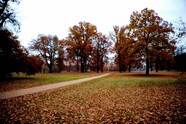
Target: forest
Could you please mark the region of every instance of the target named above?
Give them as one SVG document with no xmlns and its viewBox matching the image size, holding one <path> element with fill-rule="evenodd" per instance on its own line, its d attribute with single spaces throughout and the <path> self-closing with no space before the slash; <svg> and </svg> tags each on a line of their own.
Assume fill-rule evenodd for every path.
<svg viewBox="0 0 186 124">
<path fill-rule="evenodd" d="M 108 36 L 98 31 L 96 25 L 89 23 L 91 22 L 81 21 L 76 25 L 69 27 L 69 33 L 67 37 L 63 39 L 59 39 L 55 34 L 38 34 L 38 37 L 32 40 L 28 49 L 22 46 L 15 33 L 19 31 L 21 27 L 20 23 L 16 19 L 16 14 L 11 4 L 12 3 L 19 5 L 20 1 L 18 0 L 1 0 L 0 5 L 0 78 L 5 78 L 10 77 L 13 72 L 17 73 L 21 72 L 27 75 L 33 75 L 38 72 L 49 73 L 57 72 L 59 73 L 65 71 L 86 72 L 93 71 L 97 72 L 109 71 L 130 72 L 134 70 L 137 71 L 144 71 L 147 76 L 150 71 L 169 70 L 186 71 L 186 59 L 185 46 L 178 46 L 182 41 L 181 39 L 186 36 L 186 23 L 181 19 L 178 21 L 179 27 L 177 27 L 162 18 L 152 9 L 146 8 L 140 11 L 134 11 L 130 17 L 130 22 L 128 25 L 118 26 L 119 25 L 113 26 L 113 30 Z M 110 57 L 111 53 L 114 57 Z"/>
</svg>

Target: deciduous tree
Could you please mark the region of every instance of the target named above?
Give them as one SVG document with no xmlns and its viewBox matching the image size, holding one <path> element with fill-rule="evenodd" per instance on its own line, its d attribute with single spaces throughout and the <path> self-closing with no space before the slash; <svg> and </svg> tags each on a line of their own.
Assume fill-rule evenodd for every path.
<svg viewBox="0 0 186 124">
<path fill-rule="evenodd" d="M 93 42 L 93 49 L 92 58 L 94 62 L 92 63 L 97 66 L 96 67 L 97 74 L 99 71 L 103 72 L 104 62 L 105 61 L 109 60 L 108 59 L 108 56 L 107 55 L 110 50 L 111 45 L 112 45 L 108 38 L 104 35 L 102 33 L 98 33 L 97 36 Z"/>
<path fill-rule="evenodd" d="M 165 21 L 160 17 L 158 15 L 154 10 L 149 9 L 145 8 L 140 12 L 133 12 L 133 13 L 130 18 L 130 28 L 133 29 L 133 38 L 134 36 L 136 41 L 135 45 L 135 49 L 139 49 L 138 50 L 141 55 L 142 56 L 139 57 L 144 58 L 146 65 L 146 74 L 149 75 L 149 70 L 150 64 L 155 63 L 156 67 L 158 67 L 158 63 L 161 62 L 162 62 L 161 59 L 166 59 L 168 60 L 172 58 L 173 51 L 175 50 L 175 41 L 170 39 L 170 34 L 173 32 L 172 25 L 166 21 Z"/>
<path fill-rule="evenodd" d="M 57 36 L 47 35 L 49 36 L 43 35 L 38 35 L 38 38 L 33 40 L 32 42 L 32 46 L 31 44 L 30 49 L 38 52 L 40 56 L 46 64 L 47 65 L 49 69 L 49 73 L 52 73 L 52 69 L 56 61 L 57 56 L 58 57 L 61 57 L 62 51 L 61 53 L 63 43 L 61 42 L 63 41 L 59 40 Z"/>
<path fill-rule="evenodd" d="M 14 30 L 18 31 L 20 27 L 20 23 L 18 21 L 16 17 L 15 8 L 14 10 L 15 6 L 14 7 L 14 8 L 11 6 L 17 4 L 18 5 L 20 0 L 0 0 L 0 29 L 5 28 L 14 28 Z"/>
<path fill-rule="evenodd" d="M 131 35 L 130 34 L 130 29 L 126 26 L 118 27 L 120 26 L 115 26 L 113 27 L 114 31 L 111 35 L 110 34 L 112 40 L 115 42 L 115 45 L 113 49 L 116 53 L 116 60 L 115 60 L 118 65 L 120 74 L 123 70 L 125 72 L 128 67 L 129 72 L 130 71 L 133 58 L 134 58 L 133 53 L 133 39 Z"/>
<path fill-rule="evenodd" d="M 0 30 L 0 65 L 0 78 L 10 77 L 12 72 L 21 72 L 25 73 L 29 75 L 30 74 L 35 74 L 36 71 L 34 67 L 30 61 L 32 61 L 32 58 L 29 58 L 28 55 L 28 51 L 22 46 L 21 46 L 19 41 L 18 41 L 16 36 L 15 36 L 9 31 L 5 29 L 4 30 Z"/>
<path fill-rule="evenodd" d="M 67 37 L 67 42 L 68 46 L 67 49 L 71 55 L 73 55 L 77 62 L 77 70 L 79 66 L 79 60 L 80 62 L 81 68 L 81 72 L 83 72 L 87 71 L 87 62 L 92 52 L 93 47 L 92 46 L 92 42 L 95 38 L 97 34 L 97 30 L 96 26 L 91 24 L 87 22 L 79 22 L 79 25 L 76 25 L 70 28 L 70 32 L 68 38 Z"/>
</svg>

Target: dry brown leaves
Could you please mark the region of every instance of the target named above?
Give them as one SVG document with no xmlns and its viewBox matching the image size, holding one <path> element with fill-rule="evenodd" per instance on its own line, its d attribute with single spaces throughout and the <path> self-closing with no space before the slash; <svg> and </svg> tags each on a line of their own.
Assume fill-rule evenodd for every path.
<svg viewBox="0 0 186 124">
<path fill-rule="evenodd" d="M 0 116 L 1 122 L 8 123 L 13 123 L 17 122 L 22 123 L 85 123 L 158 123 L 162 122 L 167 123 L 182 123 L 186 122 L 186 85 L 167 85 L 163 86 L 153 85 L 122 85 L 122 83 L 119 85 L 115 85 L 111 83 L 109 78 L 103 78 L 95 81 L 90 82 L 72 86 L 65 87 L 63 88 L 25 96 L 0 101 Z"/>
</svg>

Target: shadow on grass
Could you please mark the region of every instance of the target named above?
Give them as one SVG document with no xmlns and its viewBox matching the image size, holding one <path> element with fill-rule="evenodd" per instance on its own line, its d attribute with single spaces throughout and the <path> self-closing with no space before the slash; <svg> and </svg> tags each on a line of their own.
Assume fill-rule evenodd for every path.
<svg viewBox="0 0 186 124">
<path fill-rule="evenodd" d="M 8 78 L 0 79 L 0 83 L 5 83 L 16 82 L 20 81 L 18 82 L 22 82 L 26 80 L 27 80 L 31 81 L 35 79 L 36 78 L 29 76 L 31 77 L 27 76 L 29 77 L 14 77 Z"/>
<path fill-rule="evenodd" d="M 159 72 L 155 73 L 157 72 L 152 72 L 148 75 L 145 74 L 145 72 L 129 72 L 131 73 L 127 72 L 123 72 L 125 73 L 121 73 L 117 74 L 117 76 L 124 77 L 143 77 L 141 78 L 150 77 L 175 77 L 175 78 L 179 76 L 179 73 L 177 72 Z"/>
<path fill-rule="evenodd" d="M 175 84 L 182 85 L 186 85 L 186 76 L 185 72 L 181 72 L 183 73 L 180 73 L 177 79 L 174 83 Z"/>
</svg>

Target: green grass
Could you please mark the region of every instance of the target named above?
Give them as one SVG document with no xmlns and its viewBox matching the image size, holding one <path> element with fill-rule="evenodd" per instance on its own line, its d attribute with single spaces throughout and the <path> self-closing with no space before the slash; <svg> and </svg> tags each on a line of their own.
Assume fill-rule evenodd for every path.
<svg viewBox="0 0 186 124">
<path fill-rule="evenodd" d="M 39 73 L 35 75 L 29 76 L 23 75 L 25 74 L 19 73 L 21 74 L 13 74 L 13 76 L 12 78 L 5 81 L 1 81 L 0 84 L 0 92 L 14 90 L 19 89 L 32 87 L 37 86 L 49 84 L 60 82 L 68 81 L 73 80 L 89 77 L 94 76 L 99 74 L 95 73 L 61 73 L 47 74 Z"/>
<path fill-rule="evenodd" d="M 21 123 L 184 123 L 186 119 L 186 107 L 185 103 L 186 91 L 185 79 L 182 79 L 182 83 L 179 83 L 179 80 L 172 76 L 158 76 L 154 77 L 152 76 L 148 77 L 140 76 L 126 76 L 125 74 L 113 73 L 112 75 L 98 79 L 75 85 L 64 87 L 57 89 L 43 92 L 0 101 L 1 106 L 0 107 L 0 118 L 6 123 L 13 123 L 17 121 Z"/>
</svg>

